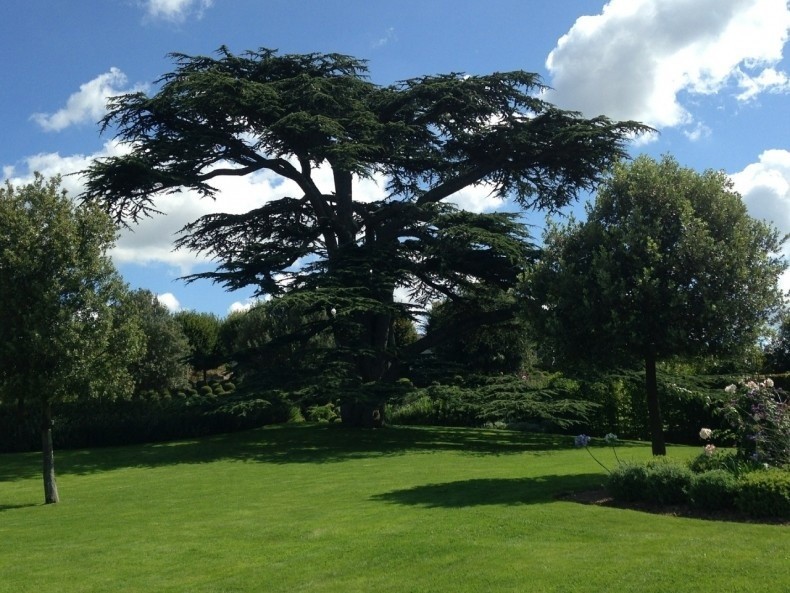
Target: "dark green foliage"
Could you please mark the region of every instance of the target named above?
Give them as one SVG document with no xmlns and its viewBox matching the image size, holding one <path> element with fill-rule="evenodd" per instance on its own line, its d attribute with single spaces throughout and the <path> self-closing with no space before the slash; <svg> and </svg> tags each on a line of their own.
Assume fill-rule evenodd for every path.
<svg viewBox="0 0 790 593">
<path fill-rule="evenodd" d="M 424 315 L 430 302 L 443 298 L 463 300 L 481 289 L 511 290 L 535 254 L 526 229 L 514 213 L 478 214 L 460 211 L 443 202 L 466 187 L 484 185 L 494 197 L 510 198 L 523 208 L 559 209 L 574 201 L 580 192 L 592 189 L 610 166 L 624 156 L 628 136 L 648 129 L 634 122 L 613 122 L 604 117 L 586 119 L 574 112 L 563 111 L 539 98 L 543 86 L 538 76 L 521 70 L 470 77 L 459 73 L 414 78 L 384 88 L 369 81 L 365 62 L 338 54 L 279 55 L 268 48 L 236 55 L 223 46 L 216 57 L 175 55 L 176 69 L 162 77 L 156 94 L 133 93 L 112 98 L 102 129 L 113 129 L 132 152 L 96 161 L 86 172 L 86 201 L 98 201 L 119 220 L 129 223 L 156 212 L 158 201 L 185 187 L 206 196 L 214 195 L 213 178 L 267 171 L 293 184 L 297 192 L 242 214 L 211 214 L 186 225 L 176 245 L 216 258 L 218 269 L 190 277 L 214 280 L 230 289 L 253 286 L 259 295 L 279 296 L 288 308 L 298 310 L 304 323 L 282 339 L 302 343 L 317 335 L 330 335 L 336 350 L 320 363 L 348 385 L 391 381 L 417 356 L 457 333 L 500 322 L 513 315 L 512 309 L 479 312 L 451 329 L 408 341 L 395 325 Z M 370 201 L 355 195 L 355 181 L 376 176 L 386 179 L 386 198 Z M 370 422 L 375 402 L 348 400 L 343 404 L 344 418 Z M 331 187 L 317 187 L 317 168 L 331 169 Z M 396 288 L 409 289 L 415 306 L 394 302 Z"/>
<path fill-rule="evenodd" d="M 703 510 L 715 511 L 726 510 L 734 510 L 736 497 L 739 490 L 738 478 L 732 473 L 724 469 L 715 469 L 695 474 L 692 478 L 689 486 L 688 495 L 689 501 L 693 507 Z"/>
<path fill-rule="evenodd" d="M 457 367 L 458 372 L 491 374 L 510 373 L 518 373 L 532 366 L 534 362 L 534 351 L 527 323 L 521 316 L 513 316 L 505 321 L 459 334 L 450 331 L 450 337 L 435 347 L 433 353 L 439 363 Z M 434 332 L 450 329 L 465 319 L 473 318 L 481 313 L 507 309 L 514 306 L 516 296 L 500 291 L 477 291 L 477 297 L 457 301 L 447 300 L 434 304 L 430 312 L 426 330 L 429 335 Z"/>
<path fill-rule="evenodd" d="M 765 347 L 765 372 L 770 373 L 785 373 L 790 372 L 790 312 L 784 311 L 777 331 L 773 338 Z"/>
<path fill-rule="evenodd" d="M 761 471 L 757 471 L 747 474 L 741 478 L 735 504 L 739 510 L 755 517 L 768 517 L 782 519 L 790 519 L 790 471 L 775 469 Z"/>
<path fill-rule="evenodd" d="M 216 397 L 212 395 L 203 396 L 193 392 L 187 396 L 184 392 L 178 392 L 175 396 L 111 401 L 71 402 L 60 404 L 55 410 L 54 442 L 56 447 L 69 448 L 120 445 L 180 439 L 247 429 L 288 420 L 290 407 L 286 396 L 274 392 L 258 395 Z M 0 409 L 0 452 L 40 450 L 39 421 L 29 415 L 21 425 L 12 410 Z"/>
<path fill-rule="evenodd" d="M 594 409 L 594 405 L 575 399 L 573 389 L 559 377 L 545 377 L 540 375 L 526 377 L 504 376 L 457 376 L 455 384 L 438 384 L 413 390 L 398 403 L 394 403 L 389 410 L 389 419 L 392 423 L 456 426 L 480 426 L 496 423 L 507 425 L 529 425 L 534 430 L 552 430 L 565 429 L 583 422 Z"/>
</svg>

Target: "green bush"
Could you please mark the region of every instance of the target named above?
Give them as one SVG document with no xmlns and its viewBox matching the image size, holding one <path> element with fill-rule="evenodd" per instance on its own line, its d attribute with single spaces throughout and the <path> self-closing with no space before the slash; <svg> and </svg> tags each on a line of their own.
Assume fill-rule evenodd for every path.
<svg viewBox="0 0 790 593">
<path fill-rule="evenodd" d="M 690 469 L 695 473 L 702 473 L 714 470 L 724 470 L 732 474 L 736 477 L 762 467 L 754 462 L 743 458 L 734 451 L 729 451 L 723 452 L 717 451 L 712 454 L 703 453 L 698 456 L 689 462 Z"/>
<path fill-rule="evenodd" d="M 610 474 L 606 485 L 607 489 L 614 499 L 627 502 L 647 502 L 665 505 L 685 503 L 688 499 L 688 491 L 693 475 L 691 471 L 686 465 L 663 458 L 648 461 L 644 464 L 633 464 L 623 463 L 618 465 Z"/>
<path fill-rule="evenodd" d="M 738 479 L 730 472 L 724 469 L 715 469 L 696 474 L 691 479 L 688 492 L 690 504 L 698 509 L 711 511 L 730 510 L 735 508 L 735 501 L 739 486 Z"/>
<path fill-rule="evenodd" d="M 212 387 L 208 385 L 203 385 L 199 388 L 198 393 L 202 396 L 213 396 L 214 394 Z"/>
<path fill-rule="evenodd" d="M 610 495 L 617 501 L 630 502 L 640 502 L 646 500 L 646 494 L 648 486 L 648 473 L 645 464 L 625 463 L 621 463 L 614 468 L 609 475 L 606 484 L 606 488 Z"/>
<path fill-rule="evenodd" d="M 648 488 L 646 492 L 647 500 L 658 504 L 679 504 L 688 501 L 688 491 L 693 475 L 691 471 L 686 465 L 664 458 L 657 458 L 646 463 L 647 472 Z"/>
<path fill-rule="evenodd" d="M 742 477 L 735 501 L 736 507 L 741 511 L 755 517 L 764 517 L 780 519 L 790 519 L 790 471 L 776 469 L 752 472 Z"/>
</svg>

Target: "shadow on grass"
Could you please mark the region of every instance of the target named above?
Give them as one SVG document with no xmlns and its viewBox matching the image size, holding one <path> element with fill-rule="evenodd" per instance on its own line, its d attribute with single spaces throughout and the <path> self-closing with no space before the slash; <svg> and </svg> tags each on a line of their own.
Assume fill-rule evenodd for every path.
<svg viewBox="0 0 790 593">
<path fill-rule="evenodd" d="M 285 425 L 190 440 L 130 446 L 56 451 L 56 471 L 60 474 L 86 474 L 130 467 L 155 467 L 183 464 L 206 463 L 224 460 L 283 464 L 298 463 L 322 464 L 354 459 L 406 454 L 412 452 L 457 451 L 467 455 L 505 455 L 527 453 L 543 455 L 573 446 L 573 437 L 499 430 L 433 427 L 391 427 L 375 430 L 348 429 L 338 425 Z M 40 476 L 40 453 L 0 455 L 0 482 Z"/>
<path fill-rule="evenodd" d="M 43 505 L 40 503 L 27 503 L 25 504 L 9 504 L 11 505 L 4 504 L 0 504 L 0 513 L 11 510 L 17 509 L 34 507 Z"/>
<path fill-rule="evenodd" d="M 576 491 L 600 485 L 603 477 L 599 474 L 577 474 L 573 475 L 552 475 L 529 478 L 497 479 L 474 479 L 443 483 L 423 485 L 376 495 L 371 499 L 395 504 L 421 506 L 428 508 L 456 508 L 486 505 L 516 505 L 541 503 L 555 500 L 563 493 Z"/>
</svg>

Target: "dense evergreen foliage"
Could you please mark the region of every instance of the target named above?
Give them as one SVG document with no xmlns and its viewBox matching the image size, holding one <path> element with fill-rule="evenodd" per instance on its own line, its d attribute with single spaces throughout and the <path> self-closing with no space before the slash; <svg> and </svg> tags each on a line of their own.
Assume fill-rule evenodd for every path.
<svg viewBox="0 0 790 593">
<path fill-rule="evenodd" d="M 333 365 L 349 388 L 395 379 L 404 364 L 448 337 L 449 331 L 426 335 L 407 345 L 397 344 L 397 321 L 425 314 L 428 303 L 444 297 L 456 301 L 474 298 L 479 289 L 510 290 L 534 254 L 525 228 L 512 213 L 475 214 L 450 207 L 445 201 L 463 189 L 482 184 L 495 197 L 510 198 L 524 208 L 558 209 L 574 201 L 579 191 L 592 189 L 609 167 L 623 157 L 626 140 L 646 128 L 634 122 L 619 123 L 560 110 L 538 97 L 543 87 L 537 75 L 521 71 L 475 76 L 452 74 L 420 77 L 383 87 L 369 81 L 365 62 L 338 54 L 281 55 L 267 48 L 235 56 L 223 46 L 216 57 L 175 55 L 176 69 L 162 77 L 156 94 L 134 93 L 113 98 L 103 126 L 131 148 L 128 154 L 99 160 L 86 171 L 86 201 L 100 203 L 118 220 L 130 223 L 155 212 L 168 193 L 188 189 L 210 198 L 216 191 L 211 182 L 219 177 L 268 172 L 289 183 L 294 193 L 242 214 L 210 214 L 184 227 L 178 246 L 214 256 L 220 267 L 193 277 L 213 280 L 231 288 L 254 286 L 260 295 L 273 295 L 297 308 L 310 322 L 296 333 L 329 331 L 335 344 Z M 372 399 L 348 397 L 341 407 L 345 423 L 370 426 L 384 411 L 376 390 L 365 390 Z M 386 198 L 372 200 L 357 193 L 359 179 L 379 177 L 386 180 Z M 474 313 L 455 332 L 507 319 L 513 310 Z M 394 301 L 396 288 L 409 290 L 413 306 Z M 330 170 L 331 185 L 319 188 L 319 171 Z"/>
</svg>

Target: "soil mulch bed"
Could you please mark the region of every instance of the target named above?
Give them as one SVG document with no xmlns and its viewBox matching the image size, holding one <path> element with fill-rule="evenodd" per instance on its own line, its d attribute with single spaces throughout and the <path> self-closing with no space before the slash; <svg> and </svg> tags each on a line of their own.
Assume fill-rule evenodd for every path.
<svg viewBox="0 0 790 593">
<path fill-rule="evenodd" d="M 789 520 L 752 517 L 736 511 L 706 511 L 694 508 L 687 504 L 679 505 L 661 505 L 643 502 L 631 502 L 615 501 L 604 488 L 586 491 L 562 493 L 555 498 L 559 500 L 569 501 L 587 505 L 624 509 L 668 516 L 730 522 L 782 525 L 790 526 Z"/>
</svg>

